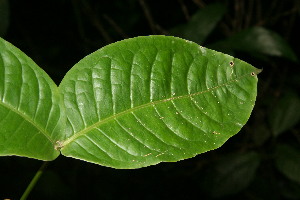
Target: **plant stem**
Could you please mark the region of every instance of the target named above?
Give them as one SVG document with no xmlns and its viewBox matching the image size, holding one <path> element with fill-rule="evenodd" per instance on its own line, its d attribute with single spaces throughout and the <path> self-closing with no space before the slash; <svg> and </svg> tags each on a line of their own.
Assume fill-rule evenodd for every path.
<svg viewBox="0 0 300 200">
<path fill-rule="evenodd" d="M 48 161 L 44 161 L 42 165 L 36 173 L 35 175 L 28 186 L 27 187 L 25 191 L 20 199 L 21 200 L 26 200 L 28 196 L 32 190 L 35 186 L 40 177 L 44 171 L 44 170 L 47 166 L 48 165 Z"/>
</svg>

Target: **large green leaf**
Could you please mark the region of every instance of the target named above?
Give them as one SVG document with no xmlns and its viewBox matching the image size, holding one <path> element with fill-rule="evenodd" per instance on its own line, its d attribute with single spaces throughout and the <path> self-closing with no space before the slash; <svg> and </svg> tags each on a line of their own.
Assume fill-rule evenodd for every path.
<svg viewBox="0 0 300 200">
<path fill-rule="evenodd" d="M 229 138 L 238 132 L 248 119 L 253 108 L 256 97 L 257 79 L 256 74 L 261 71 L 240 60 L 224 54 L 204 48 L 194 43 L 179 38 L 162 36 L 146 36 L 121 41 L 107 46 L 84 58 L 68 72 L 59 86 L 64 98 L 67 116 L 66 140 L 61 142 L 61 151 L 63 155 L 80 159 L 99 164 L 116 168 L 136 168 L 151 165 L 165 161 L 178 161 L 219 147 Z"/>
<path fill-rule="evenodd" d="M 17 48 L 0 38 L 0 128 L 0 156 L 9 155 L 16 155 L 45 160 L 53 160 L 59 155 L 59 151 L 54 149 L 55 141 L 62 140 L 61 134 L 63 134 L 63 127 L 65 123 L 63 114 L 61 111 L 62 102 L 56 85 L 44 71 L 36 65 L 33 61 Z"/>
</svg>

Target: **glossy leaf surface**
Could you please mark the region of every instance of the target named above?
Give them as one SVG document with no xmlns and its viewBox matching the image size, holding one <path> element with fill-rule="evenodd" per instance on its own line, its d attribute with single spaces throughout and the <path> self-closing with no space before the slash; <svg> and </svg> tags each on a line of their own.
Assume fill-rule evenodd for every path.
<svg viewBox="0 0 300 200">
<path fill-rule="evenodd" d="M 63 132 L 63 127 L 65 123 L 63 115 L 61 112 L 61 99 L 56 85 L 44 71 L 36 65 L 33 61 L 17 48 L 0 38 L 0 128 L 0 156 L 11 155 L 16 155 L 29 157 L 44 160 L 53 160 L 59 155 L 59 151 L 54 149 L 55 141 L 63 139 L 61 135 Z"/>
<path fill-rule="evenodd" d="M 224 54 L 201 47 L 194 43 L 179 38 L 162 36 L 147 36 L 134 38 L 118 42 L 105 47 L 84 58 L 67 73 L 59 87 L 63 94 L 67 117 L 66 135 L 68 139 L 62 141 L 61 150 L 63 155 L 84 160 L 106 166 L 117 168 L 137 168 L 155 164 L 160 162 L 175 161 L 192 157 L 196 155 L 219 147 L 229 138 L 238 132 L 248 119 L 253 108 L 256 97 L 257 79 L 256 74 L 261 71 L 240 60 Z"/>
</svg>

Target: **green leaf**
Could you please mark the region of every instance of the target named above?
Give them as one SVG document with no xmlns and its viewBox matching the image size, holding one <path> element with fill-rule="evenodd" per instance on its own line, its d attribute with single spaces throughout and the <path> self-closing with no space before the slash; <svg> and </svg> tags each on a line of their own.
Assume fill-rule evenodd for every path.
<svg viewBox="0 0 300 200">
<path fill-rule="evenodd" d="M 278 145 L 278 146 L 276 150 L 276 165 L 278 170 L 291 180 L 296 182 L 299 183 L 300 183 L 300 152 L 299 148 L 295 148 L 291 146 L 287 145 Z"/>
<path fill-rule="evenodd" d="M 295 62 L 298 61 L 297 56 L 286 41 L 277 33 L 262 27 L 251 27 L 240 32 L 234 35 L 223 41 L 220 41 L 216 43 L 211 45 L 210 48 L 219 49 L 217 50 L 233 51 L 231 50 L 246 52 L 253 56 L 262 57 L 262 55 L 274 56 L 283 57 Z"/>
<path fill-rule="evenodd" d="M 254 152 L 250 152 L 248 153 L 238 154 L 234 154 L 228 155 L 214 162 L 209 172 L 205 173 L 207 174 L 203 179 L 203 187 L 209 192 L 210 196 L 215 197 L 222 197 L 228 195 L 237 193 L 249 186 L 255 176 L 255 174 L 260 162 L 260 158 L 258 154 Z"/>
<path fill-rule="evenodd" d="M 291 128 L 295 125 L 300 121 L 300 111 L 299 113 L 300 107 L 300 99 L 298 95 L 293 92 L 294 93 L 291 92 L 282 97 L 277 104 L 273 105 L 270 111 L 268 116 L 272 132 L 274 136 L 277 136 L 287 130 Z"/>
<path fill-rule="evenodd" d="M 29 157 L 44 160 L 53 160 L 59 155 L 59 151 L 54 149 L 55 141 L 62 140 L 64 121 L 65 117 L 61 111 L 62 102 L 56 85 L 44 71 L 36 65 L 33 61 L 17 48 L 0 38 L 0 128 L 0 156 L 11 155 L 16 155 Z"/>
<path fill-rule="evenodd" d="M 62 142 L 61 154 L 99 164 L 116 168 L 137 168 L 164 162 L 176 161 L 192 157 L 196 155 L 219 147 L 229 138 L 238 132 L 247 121 L 253 108 L 256 99 L 257 79 L 256 74 L 261 71 L 238 59 L 200 46 L 194 43 L 179 38 L 162 36 L 146 36 L 121 41 L 107 46 L 84 58 L 67 73 L 59 87 L 63 94 L 67 117 L 67 126 L 65 132 L 68 138 Z"/>
<path fill-rule="evenodd" d="M 199 44 L 202 44 L 211 33 L 214 29 L 219 21 L 221 20 L 224 15 L 226 11 L 226 8 L 223 4 L 219 3 L 215 3 L 207 6 L 195 13 L 187 24 L 181 25 L 174 28 L 170 31 L 172 35 L 173 34 L 186 39 L 190 40 Z"/>
</svg>

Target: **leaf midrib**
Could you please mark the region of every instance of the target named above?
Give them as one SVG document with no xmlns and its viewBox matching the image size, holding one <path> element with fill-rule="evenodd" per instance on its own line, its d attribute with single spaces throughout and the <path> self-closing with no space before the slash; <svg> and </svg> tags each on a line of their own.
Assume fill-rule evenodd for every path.
<svg viewBox="0 0 300 200">
<path fill-rule="evenodd" d="M 1 105 L 6 108 L 10 110 L 20 116 L 25 120 L 28 122 L 34 127 L 41 133 L 54 145 L 54 141 L 47 135 L 48 132 L 43 128 L 37 125 L 39 125 L 39 124 L 33 121 L 30 117 L 25 114 L 21 112 L 11 105 L 3 102 L 3 101 L 4 100 L 0 101 L 0 105 Z"/>
<path fill-rule="evenodd" d="M 95 123 L 84 129 L 76 133 L 72 136 L 66 140 L 62 142 L 62 148 L 64 147 L 73 141 L 77 138 L 83 135 L 91 130 L 116 118 L 135 111 L 136 110 L 151 106 L 151 105 L 155 105 L 160 103 L 167 102 L 174 100 L 187 98 L 209 92 L 225 86 L 227 86 L 236 81 L 244 77 L 248 76 L 252 76 L 251 74 L 247 73 L 229 81 L 220 85 L 212 87 L 206 90 L 190 94 L 179 96 L 173 97 L 166 99 L 151 102 L 134 107 L 121 112 L 106 118 L 100 121 Z M 260 72 L 259 68 L 255 73 L 256 75 Z"/>
</svg>

